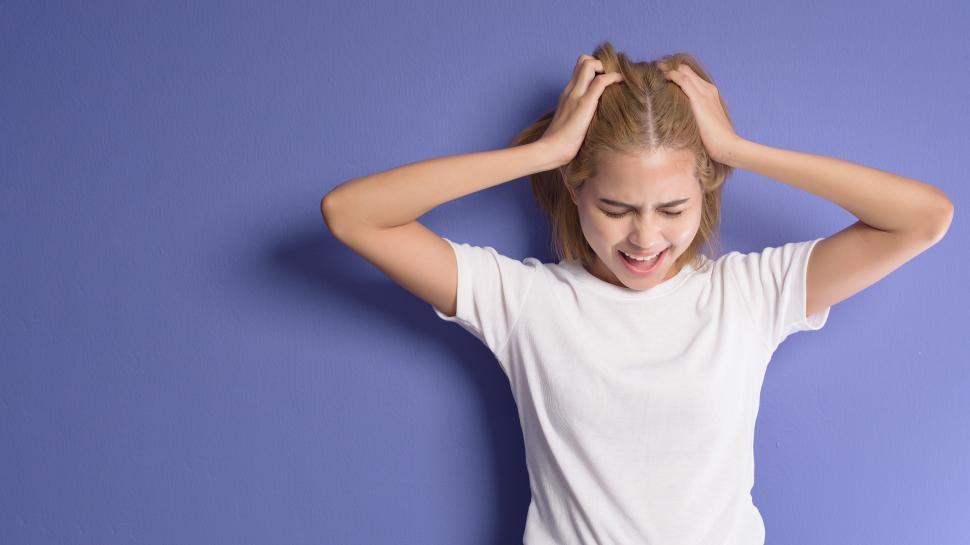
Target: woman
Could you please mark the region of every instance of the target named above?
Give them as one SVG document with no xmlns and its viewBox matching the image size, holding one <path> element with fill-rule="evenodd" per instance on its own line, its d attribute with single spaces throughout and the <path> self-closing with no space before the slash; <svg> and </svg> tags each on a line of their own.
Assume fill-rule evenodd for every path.
<svg viewBox="0 0 970 545">
<path fill-rule="evenodd" d="M 509 378 L 524 433 L 532 497 L 524 537 L 525 545 L 580 543 L 763 544 L 765 525 L 750 496 L 754 476 L 753 442 L 762 378 L 774 350 L 792 332 L 821 329 L 834 305 L 877 281 L 942 239 L 953 216 L 953 205 L 943 192 L 930 185 L 841 160 L 765 146 L 737 136 L 713 81 L 690 54 L 675 54 L 654 62 L 634 63 L 607 42 L 579 60 L 555 110 L 521 133 L 510 148 L 421 161 L 345 183 L 325 197 L 320 208 L 336 237 L 432 307 L 440 318 L 460 324 L 489 347 Z M 795 242 L 754 252 L 708 257 L 700 249 L 716 245 L 722 182 L 738 166 L 831 200 L 857 216 L 859 221 L 826 238 Z M 527 175 L 531 176 L 534 195 L 551 220 L 558 263 L 511 259 L 490 248 L 452 242 L 423 227 L 416 219 L 439 204 Z"/>
</svg>

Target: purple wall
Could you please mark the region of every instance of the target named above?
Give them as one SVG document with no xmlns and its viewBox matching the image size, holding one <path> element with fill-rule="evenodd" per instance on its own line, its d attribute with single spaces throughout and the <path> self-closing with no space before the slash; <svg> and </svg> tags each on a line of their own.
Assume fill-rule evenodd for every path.
<svg viewBox="0 0 970 545">
<path fill-rule="evenodd" d="M 486 348 L 331 237 L 318 212 L 320 197 L 345 180 L 424 158 L 504 147 L 515 133 L 554 104 L 577 58 L 605 39 L 641 60 L 680 50 L 694 52 L 714 77 L 742 136 L 765 144 L 844 158 L 932 183 L 966 211 L 970 70 L 970 7 L 954 0 L 917 7 L 909 3 L 749 2 L 590 3 L 369 5 L 246 3 L 4 3 L 0 13 L 0 264 L 0 543 L 518 544 L 529 499 L 522 441 L 510 388 Z M 959 211 L 945 240 L 856 296 L 835 306 L 823 331 L 791 336 L 778 350 L 766 376 L 756 439 L 756 503 L 764 514 L 769 544 L 962 544 L 970 541 L 970 464 L 967 251 L 970 235 Z M 724 248 L 748 251 L 833 234 L 855 220 L 838 205 L 740 169 L 725 189 Z M 425 225 L 450 238 L 549 261 L 546 229 L 524 179 L 446 204 L 421 218 Z"/>
</svg>

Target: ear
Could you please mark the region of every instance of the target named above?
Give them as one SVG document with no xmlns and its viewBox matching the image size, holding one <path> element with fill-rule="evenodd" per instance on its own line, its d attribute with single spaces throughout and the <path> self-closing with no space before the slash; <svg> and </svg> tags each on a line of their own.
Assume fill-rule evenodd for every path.
<svg viewBox="0 0 970 545">
<path fill-rule="evenodd" d="M 577 188 L 571 187 L 567 185 L 566 188 L 570 196 L 570 197 L 574 204 L 578 205 L 578 192 Z"/>
</svg>

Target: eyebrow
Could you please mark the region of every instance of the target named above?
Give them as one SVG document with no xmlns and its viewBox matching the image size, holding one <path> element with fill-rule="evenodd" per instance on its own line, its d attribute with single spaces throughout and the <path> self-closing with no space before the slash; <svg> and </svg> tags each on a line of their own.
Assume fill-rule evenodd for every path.
<svg viewBox="0 0 970 545">
<path fill-rule="evenodd" d="M 603 203 L 615 206 L 637 209 L 638 207 L 634 205 L 605 198 L 598 199 Z M 658 204 L 655 208 L 666 208 L 673 207 L 688 201 L 689 197 Z"/>
</svg>

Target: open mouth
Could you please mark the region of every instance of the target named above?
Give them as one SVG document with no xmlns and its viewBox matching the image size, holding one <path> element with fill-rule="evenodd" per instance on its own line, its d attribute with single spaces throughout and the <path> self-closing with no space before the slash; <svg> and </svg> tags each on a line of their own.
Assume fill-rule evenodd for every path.
<svg viewBox="0 0 970 545">
<path fill-rule="evenodd" d="M 619 250 L 618 251 L 622 259 L 627 266 L 628 269 L 637 274 L 648 274 L 654 271 L 664 259 L 669 249 L 669 247 L 663 250 L 653 259 L 641 261 L 629 257 L 623 252 Z"/>
</svg>

